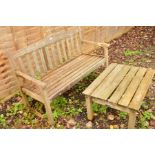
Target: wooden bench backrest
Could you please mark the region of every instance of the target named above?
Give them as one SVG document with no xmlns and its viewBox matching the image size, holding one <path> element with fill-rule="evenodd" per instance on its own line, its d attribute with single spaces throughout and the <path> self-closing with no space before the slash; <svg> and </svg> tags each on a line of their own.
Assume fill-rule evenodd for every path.
<svg viewBox="0 0 155 155">
<path fill-rule="evenodd" d="M 16 52 L 18 53 L 13 56 L 13 61 L 17 71 L 18 70 L 19 70 L 34 77 L 35 76 L 39 75 L 40 76 L 44 75 L 47 71 L 55 69 L 60 66 L 81 54 L 81 39 L 80 30 L 77 28 L 66 32 L 64 31 L 57 33 L 56 33 L 51 36 L 49 36 L 38 42 Z"/>
</svg>

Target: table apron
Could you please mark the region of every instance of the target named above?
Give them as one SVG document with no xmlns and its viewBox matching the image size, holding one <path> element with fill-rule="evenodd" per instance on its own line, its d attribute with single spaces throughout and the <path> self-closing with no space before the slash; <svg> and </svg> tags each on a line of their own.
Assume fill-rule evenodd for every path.
<svg viewBox="0 0 155 155">
<path fill-rule="evenodd" d="M 111 103 L 107 101 L 104 101 L 104 100 L 92 97 L 91 97 L 93 102 L 95 102 L 102 105 L 106 105 L 117 110 L 123 111 L 129 113 L 132 111 L 137 111 L 133 109 L 129 109 L 129 107 L 125 107 L 115 104 Z"/>
</svg>

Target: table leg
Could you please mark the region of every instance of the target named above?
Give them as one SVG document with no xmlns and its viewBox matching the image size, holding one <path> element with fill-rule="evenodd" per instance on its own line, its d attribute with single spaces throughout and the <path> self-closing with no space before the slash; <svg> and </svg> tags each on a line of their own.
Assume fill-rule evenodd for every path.
<svg viewBox="0 0 155 155">
<path fill-rule="evenodd" d="M 136 111 L 131 110 L 129 114 L 128 128 L 130 129 L 134 129 L 135 128 L 136 118 Z"/>
<path fill-rule="evenodd" d="M 90 96 L 86 96 L 86 100 L 87 114 L 87 118 L 90 120 L 94 119 L 93 118 L 93 113 L 92 104 L 92 100 Z"/>
</svg>

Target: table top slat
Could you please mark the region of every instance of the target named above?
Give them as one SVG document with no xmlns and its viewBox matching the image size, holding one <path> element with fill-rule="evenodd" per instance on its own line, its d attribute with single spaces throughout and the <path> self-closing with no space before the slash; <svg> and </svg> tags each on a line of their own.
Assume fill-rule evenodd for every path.
<svg viewBox="0 0 155 155">
<path fill-rule="evenodd" d="M 132 100 L 129 105 L 129 108 L 137 110 L 140 108 L 142 100 L 143 100 L 147 92 L 152 81 L 153 75 L 154 77 L 155 71 L 152 69 L 148 69 L 145 76 L 144 77 L 139 86 Z"/>
<path fill-rule="evenodd" d="M 111 99 L 108 99 L 109 102 L 117 104 L 120 99 L 130 83 L 133 78 L 137 72 L 139 68 L 138 67 L 134 67 L 132 66 L 130 70 L 126 75 L 124 79 L 122 80 L 120 84 L 110 98 Z"/>
<path fill-rule="evenodd" d="M 96 88 L 96 86 L 97 88 L 100 84 L 104 79 L 104 78 L 108 77 L 106 76 L 110 74 L 109 73 L 118 65 L 115 63 L 113 63 L 109 65 L 108 68 L 105 69 L 104 72 L 101 73 L 88 87 L 83 93 L 83 94 L 87 95 L 91 95 L 91 94 Z"/>
<path fill-rule="evenodd" d="M 128 72 L 130 70 L 131 66 L 127 66 L 125 65 L 119 73 L 114 79 L 108 88 L 107 86 L 102 93 L 101 99 L 106 100 L 108 99 L 113 92 L 119 85 L 120 83 L 124 78 Z"/>
<path fill-rule="evenodd" d="M 131 100 L 134 95 L 134 94 L 136 91 L 140 83 L 143 78 L 143 77 L 145 74 L 147 69 L 145 68 L 140 68 L 135 76 L 131 82 L 127 89 L 118 103 L 120 105 L 124 106 L 128 106 Z"/>
<path fill-rule="evenodd" d="M 111 84 L 114 79 L 118 76 L 124 65 L 122 65 L 118 64 L 114 69 L 101 83 L 94 91 L 92 94 L 92 96 L 99 98 L 103 95 L 104 90 L 108 87 L 110 87 Z"/>
</svg>

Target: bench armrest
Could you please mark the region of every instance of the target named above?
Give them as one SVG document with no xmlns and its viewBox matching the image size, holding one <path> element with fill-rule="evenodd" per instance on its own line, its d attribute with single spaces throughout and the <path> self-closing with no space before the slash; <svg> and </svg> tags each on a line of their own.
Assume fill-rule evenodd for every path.
<svg viewBox="0 0 155 155">
<path fill-rule="evenodd" d="M 82 42 L 90 44 L 93 44 L 100 47 L 104 48 L 104 54 L 106 62 L 106 68 L 109 64 L 109 60 L 108 51 L 108 47 L 111 45 L 104 42 L 102 43 L 92 41 L 84 40 L 82 40 Z"/>
<path fill-rule="evenodd" d="M 45 83 L 34 78 L 20 71 L 16 71 L 16 74 L 17 76 L 29 81 L 35 84 L 43 89 L 46 87 L 46 83 Z"/>
<path fill-rule="evenodd" d="M 103 47 L 107 48 L 111 45 L 104 42 L 103 43 L 91 41 L 86 40 L 82 40 L 82 42 L 89 44 L 93 44 L 97 46 L 102 47 Z"/>
</svg>

